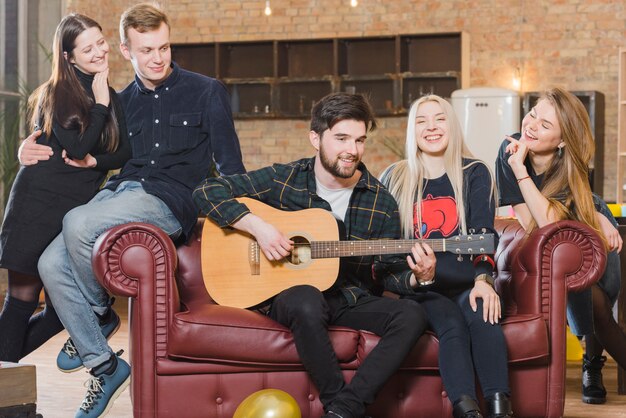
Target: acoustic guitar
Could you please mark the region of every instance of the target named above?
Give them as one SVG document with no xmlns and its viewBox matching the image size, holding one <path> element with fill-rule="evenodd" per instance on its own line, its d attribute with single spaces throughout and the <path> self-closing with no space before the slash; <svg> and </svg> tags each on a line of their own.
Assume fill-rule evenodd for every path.
<svg viewBox="0 0 626 418">
<path fill-rule="evenodd" d="M 237 198 L 239 202 L 245 204 L 251 211 L 279 229 L 283 234 L 294 242 L 294 249 L 286 259 L 271 262 L 265 257 L 256 241 L 250 234 L 231 228 L 221 228 L 215 223 L 207 219 L 204 223 L 201 248 L 202 274 L 207 291 L 216 303 L 232 307 L 247 308 L 260 304 L 284 290 L 296 285 L 309 284 L 323 291 L 331 287 L 337 278 L 340 257 L 409 253 L 412 246 L 419 240 L 380 240 L 340 241 L 337 221 L 330 211 L 318 208 L 290 211 L 276 209 L 256 200 L 248 198 Z M 494 234 L 474 234 L 457 236 L 444 239 L 421 239 L 437 252 L 451 252 L 457 254 L 490 254 L 494 252 Z"/>
</svg>

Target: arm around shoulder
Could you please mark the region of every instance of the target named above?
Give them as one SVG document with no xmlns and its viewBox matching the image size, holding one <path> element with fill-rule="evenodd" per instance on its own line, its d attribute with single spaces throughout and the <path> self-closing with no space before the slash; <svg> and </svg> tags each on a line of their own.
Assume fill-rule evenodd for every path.
<svg viewBox="0 0 626 418">
<path fill-rule="evenodd" d="M 42 130 L 36 130 L 22 141 L 18 150 L 18 159 L 21 165 L 26 166 L 37 164 L 40 161 L 49 160 L 53 153 L 52 148 L 46 145 L 39 144 L 36 142 L 38 137 L 42 134 Z"/>
</svg>

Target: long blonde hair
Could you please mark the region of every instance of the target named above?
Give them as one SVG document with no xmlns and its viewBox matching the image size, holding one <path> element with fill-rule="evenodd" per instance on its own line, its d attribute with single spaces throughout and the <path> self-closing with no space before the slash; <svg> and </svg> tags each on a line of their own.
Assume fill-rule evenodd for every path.
<svg viewBox="0 0 626 418">
<path fill-rule="evenodd" d="M 596 211 L 588 178 L 589 172 L 589 164 L 593 157 L 595 148 L 594 141 L 587 112 L 582 103 L 577 97 L 565 90 L 557 87 L 548 90 L 542 94 L 539 100 L 547 100 L 554 108 L 561 132 L 561 138 L 565 145 L 559 155 L 556 150 L 551 162 L 545 173 L 541 189 L 542 194 L 549 200 L 549 208 L 556 214 L 558 219 L 573 219 L 588 225 L 598 232 L 605 240 L 596 217 Z M 536 227 L 536 223 L 532 221 L 529 227 L 529 231 Z"/>
<path fill-rule="evenodd" d="M 444 154 L 444 167 L 453 189 L 456 202 L 460 229 L 462 234 L 467 234 L 467 223 L 465 214 L 463 170 L 475 164 L 482 164 L 486 166 L 491 176 L 491 198 L 494 199 L 495 189 L 493 175 L 484 162 L 475 159 L 463 140 L 463 135 L 459 121 L 451 105 L 444 99 L 436 95 L 427 95 L 414 102 L 409 110 L 406 135 L 405 150 L 406 159 L 398 162 L 387 168 L 381 176 L 382 183 L 387 187 L 398 203 L 402 228 L 402 233 L 405 238 L 414 238 L 415 228 L 413 214 L 414 203 L 416 203 L 418 226 L 417 230 L 422 234 L 421 205 L 426 171 L 422 151 L 418 148 L 415 129 L 415 122 L 417 111 L 420 105 L 426 102 L 437 102 L 441 107 L 448 123 L 448 132 L 449 142 Z M 463 158 L 474 160 L 463 167 Z"/>
</svg>

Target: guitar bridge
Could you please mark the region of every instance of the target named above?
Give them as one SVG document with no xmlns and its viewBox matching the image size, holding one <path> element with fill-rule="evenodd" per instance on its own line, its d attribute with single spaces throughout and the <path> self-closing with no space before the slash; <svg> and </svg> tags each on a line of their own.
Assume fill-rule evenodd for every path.
<svg viewBox="0 0 626 418">
<path fill-rule="evenodd" d="M 251 240 L 249 244 L 249 260 L 251 275 L 260 275 L 260 249 L 258 244 L 255 240 Z"/>
</svg>

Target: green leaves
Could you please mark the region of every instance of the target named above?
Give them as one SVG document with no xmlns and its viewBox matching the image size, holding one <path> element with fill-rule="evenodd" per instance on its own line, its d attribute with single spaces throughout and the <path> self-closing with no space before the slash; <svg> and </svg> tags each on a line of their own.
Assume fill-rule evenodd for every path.
<svg viewBox="0 0 626 418">
<path fill-rule="evenodd" d="M 21 138 L 24 137 L 26 132 L 25 127 L 27 115 L 27 103 L 30 92 L 23 84 L 19 84 L 17 93 L 0 91 L 0 184 L 2 208 L 2 214 L 13 182 L 19 168 L 19 163 L 17 159 L 17 153 Z"/>
</svg>

